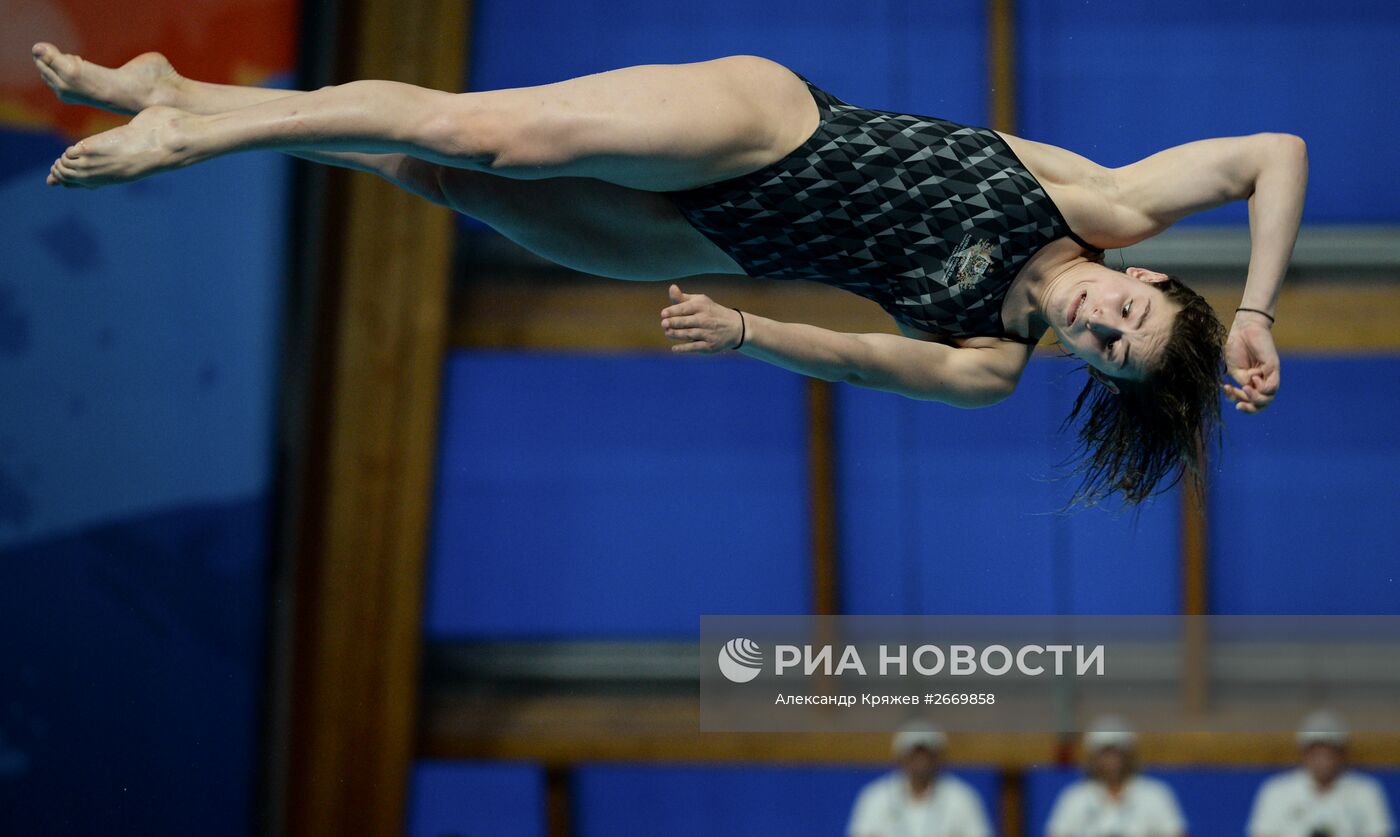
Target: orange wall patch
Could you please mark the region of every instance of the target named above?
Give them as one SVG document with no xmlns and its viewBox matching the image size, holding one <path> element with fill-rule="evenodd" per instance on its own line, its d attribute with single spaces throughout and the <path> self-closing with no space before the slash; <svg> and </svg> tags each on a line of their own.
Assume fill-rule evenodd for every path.
<svg viewBox="0 0 1400 837">
<path fill-rule="evenodd" d="M 293 71 L 299 4 L 289 0 L 0 0 L 6 19 L 0 45 L 0 126 L 54 131 L 68 137 L 82 137 L 126 120 L 91 108 L 63 105 L 45 86 L 30 62 L 30 44 L 48 40 L 66 52 L 75 52 L 96 63 L 116 66 L 145 51 L 162 51 L 183 75 L 206 81 L 231 84 L 253 84 Z"/>
</svg>

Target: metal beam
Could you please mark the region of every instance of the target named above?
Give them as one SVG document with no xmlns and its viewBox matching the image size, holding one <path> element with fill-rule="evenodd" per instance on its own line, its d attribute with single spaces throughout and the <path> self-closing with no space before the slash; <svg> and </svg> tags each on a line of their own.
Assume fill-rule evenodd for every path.
<svg viewBox="0 0 1400 837">
<path fill-rule="evenodd" d="M 1290 265 L 1292 270 L 1335 274 L 1351 269 L 1374 271 L 1400 271 L 1400 226 L 1355 226 L 1305 225 L 1300 230 Z M 1243 271 L 1248 265 L 1250 250 L 1249 230 L 1241 225 L 1217 227 L 1180 226 L 1121 251 L 1122 257 L 1129 264 L 1148 266 L 1163 265 L 1171 269 L 1218 271 Z M 1118 258 L 1110 255 L 1111 264 Z"/>
</svg>

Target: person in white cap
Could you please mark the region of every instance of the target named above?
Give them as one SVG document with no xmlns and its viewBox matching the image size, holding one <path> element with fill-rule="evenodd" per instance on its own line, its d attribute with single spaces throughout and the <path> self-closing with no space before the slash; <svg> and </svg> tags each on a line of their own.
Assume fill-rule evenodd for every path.
<svg viewBox="0 0 1400 837">
<path fill-rule="evenodd" d="M 1376 779 L 1347 769 L 1348 731 L 1342 719 L 1331 712 L 1318 711 L 1305 718 L 1297 735 L 1301 761 L 1300 767 L 1269 779 L 1261 787 L 1255 799 L 1248 827 L 1249 837 L 1389 837 L 1395 829 L 1384 793 Z"/>
<path fill-rule="evenodd" d="M 1048 837 L 1185 837 L 1186 823 L 1173 792 L 1165 782 L 1137 774 L 1136 737 L 1125 721 L 1112 717 L 1100 719 L 1083 736 L 1087 777 L 1065 788 L 1055 801 L 1046 830 Z"/>
<path fill-rule="evenodd" d="M 942 770 L 947 737 L 940 731 L 927 725 L 905 727 L 893 739 L 893 750 L 898 769 L 868 784 L 858 795 L 847 830 L 848 837 L 991 837 L 991 829 L 980 798 L 968 784 Z"/>
</svg>

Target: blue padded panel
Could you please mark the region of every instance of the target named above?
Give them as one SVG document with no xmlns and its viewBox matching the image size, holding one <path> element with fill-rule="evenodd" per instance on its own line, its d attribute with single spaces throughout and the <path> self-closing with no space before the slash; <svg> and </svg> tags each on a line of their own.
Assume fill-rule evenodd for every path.
<svg viewBox="0 0 1400 837">
<path fill-rule="evenodd" d="M 1322 4 L 1301 0 L 1223 4 L 1209 0 L 1184 0 L 1167 4 L 1145 0 L 1122 0 L 1113 3 L 1051 2 L 1018 4 L 1021 133 L 1028 138 L 1064 146 L 1106 165 L 1122 165 L 1172 145 L 1208 137 L 1275 131 L 1295 132 L 1309 141 L 1311 171 L 1306 220 L 1332 222 L 1400 222 L 1400 145 L 1382 138 L 1400 135 L 1400 111 L 1390 106 L 1400 95 L 1400 77 L 1393 60 L 1394 44 L 1400 41 L 1400 5 L 1388 0 L 1344 0 Z M 1246 217 L 1244 203 L 1208 215 L 1215 222 L 1240 222 Z"/>
<path fill-rule="evenodd" d="M 411 837 L 543 837 L 546 833 L 546 797 L 543 771 L 537 765 L 489 762 L 425 761 L 416 762 L 412 772 L 407 834 Z"/>
<path fill-rule="evenodd" d="M 1400 770 L 1390 769 L 1381 771 L 1367 771 L 1367 773 L 1377 779 L 1381 783 L 1393 820 L 1397 815 L 1400 811 Z"/>
<path fill-rule="evenodd" d="M 428 626 L 431 637 L 694 637 L 702 613 L 805 613 L 810 609 L 809 530 L 807 507 L 805 382 L 794 374 L 742 358 L 457 352 L 447 362 L 428 602 Z"/>
<path fill-rule="evenodd" d="M 842 837 L 854 803 L 863 786 L 886 772 L 880 769 L 835 767 L 655 767 L 635 765 L 583 766 L 575 775 L 575 824 L 577 837 L 715 837 L 771 837 L 775 835 L 801 835 Z M 978 791 L 995 829 L 998 823 L 998 780 L 994 770 L 960 768 L 952 771 Z"/>
<path fill-rule="evenodd" d="M 1179 609 L 1177 533 L 1180 501 L 1175 491 L 1156 500 L 1136 517 L 1111 504 L 1066 515 L 1055 514 L 1072 496 L 1075 484 L 1058 465 L 1071 454 L 1071 437 L 1055 433 L 1083 379 L 1070 360 L 1036 359 L 1027 369 L 1016 395 L 995 407 L 968 411 L 850 387 L 840 388 L 837 409 L 843 607 L 851 613 L 1170 613 Z"/>
<path fill-rule="evenodd" d="M 230 502 L 166 509 L 150 515 L 110 521 L 75 532 L 0 551 L 0 681 L 6 708 L 0 719 L 0 835 L 197 834 L 212 837 L 251 834 L 263 704 L 265 553 L 272 500 L 259 496 Z"/>
<path fill-rule="evenodd" d="M 1282 360 L 1282 386 L 1278 400 L 1268 411 L 1251 417 L 1229 410 L 1224 449 L 1212 480 L 1210 545 L 1212 610 L 1221 613 L 1400 613 L 1400 515 L 1396 515 L 1396 475 L 1400 470 L 1400 388 L 1400 357 L 1286 357 Z"/>
<path fill-rule="evenodd" d="M 475 91 L 549 83 L 581 75 L 638 64 L 688 62 L 736 54 L 756 54 L 778 61 L 842 98 L 862 106 L 929 114 L 981 125 L 986 119 L 985 4 L 977 0 L 952 0 L 939 4 L 936 16 L 916 0 L 874 0 L 852 15 L 850 5 L 836 0 L 776 0 L 764 3 L 724 0 L 701 4 L 657 3 L 640 0 L 607 0 L 585 4 L 484 0 L 475 4 L 470 85 Z"/>
<path fill-rule="evenodd" d="M 1080 771 L 1068 768 L 1041 768 L 1028 770 L 1025 775 L 1024 794 L 1024 807 L 1027 827 L 1026 834 L 1032 837 L 1041 837 L 1047 833 L 1046 828 L 1054 803 L 1061 791 L 1082 775 Z"/>
<path fill-rule="evenodd" d="M 1171 785 L 1186 818 L 1191 834 L 1217 834 L 1226 835 L 1245 834 L 1245 829 L 1256 792 L 1264 780 L 1277 771 L 1254 768 L 1176 768 L 1154 770 L 1153 775 Z"/>
</svg>

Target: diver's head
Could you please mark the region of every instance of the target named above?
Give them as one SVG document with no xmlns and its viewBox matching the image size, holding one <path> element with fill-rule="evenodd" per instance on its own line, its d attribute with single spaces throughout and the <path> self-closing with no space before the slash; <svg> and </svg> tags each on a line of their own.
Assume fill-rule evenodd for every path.
<svg viewBox="0 0 1400 837">
<path fill-rule="evenodd" d="M 1089 377 L 1065 425 L 1082 416 L 1077 433 L 1084 459 L 1078 467 L 1084 482 L 1076 499 L 1091 503 L 1119 491 L 1133 504 L 1175 484 L 1185 472 L 1200 473 L 1207 440 L 1217 431 L 1220 414 L 1221 362 L 1226 331 L 1207 302 L 1174 276 L 1136 267 L 1120 272 L 1093 261 L 1066 277 L 1046 300 L 1043 314 L 1065 349 L 1088 365 Z"/>
</svg>

